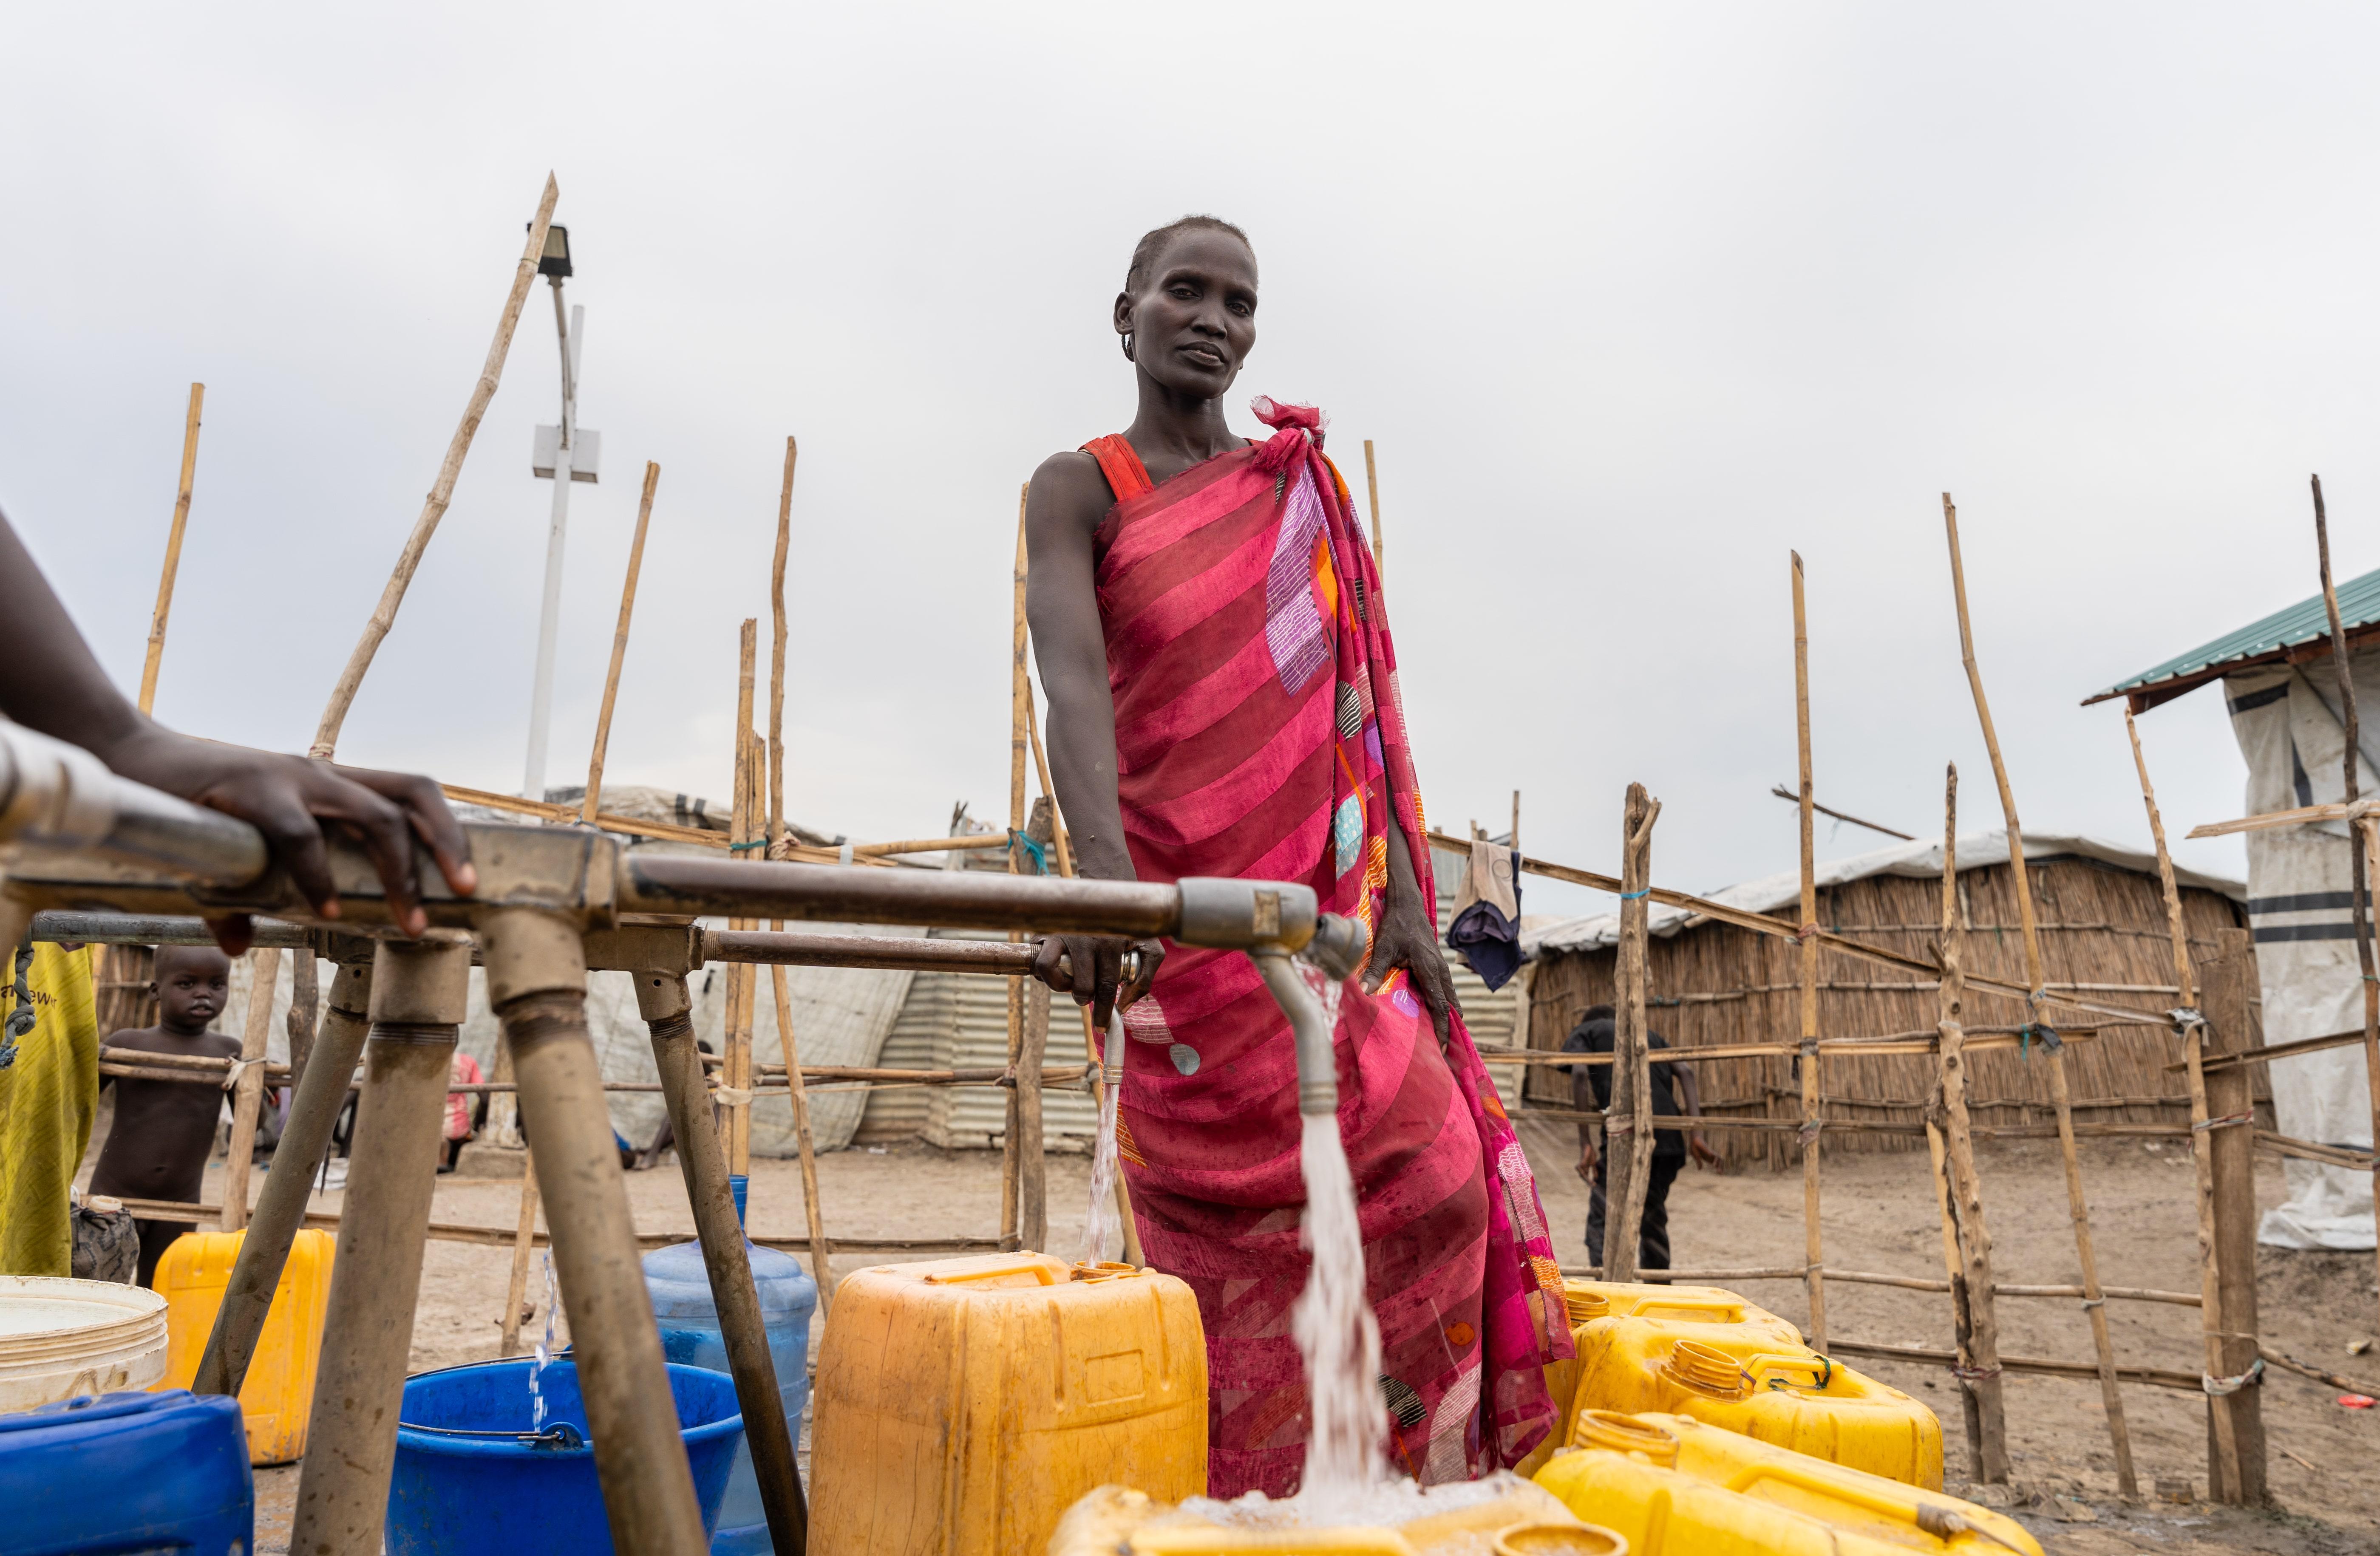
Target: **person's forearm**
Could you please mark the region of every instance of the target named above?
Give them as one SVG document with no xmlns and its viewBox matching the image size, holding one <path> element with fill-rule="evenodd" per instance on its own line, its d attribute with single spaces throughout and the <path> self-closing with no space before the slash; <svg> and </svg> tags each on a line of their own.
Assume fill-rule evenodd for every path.
<svg viewBox="0 0 2380 1556">
<path fill-rule="evenodd" d="M 1118 794 L 1112 700 L 1101 674 L 1094 686 L 1078 667 L 1068 674 L 1045 666 L 1044 680 L 1050 708 L 1048 735 L 1052 783 L 1068 828 L 1068 838 L 1078 872 L 1087 877 L 1114 880 L 1135 880 L 1136 873 L 1124 841 Z"/>
<path fill-rule="evenodd" d="M 148 729 L 148 722 L 109 680 L 5 516 L 0 516 L 0 714 L 28 728 L 89 749 L 104 762 L 117 747 Z"/>
<path fill-rule="evenodd" d="M 1698 1082 L 1692 1067 L 1682 1064 L 1674 1067 L 1678 1090 L 1685 1115 L 1697 1117 L 1701 1116 Z"/>
<path fill-rule="evenodd" d="M 1396 818 L 1394 792 L 1384 774 L 1382 790 L 1388 797 L 1390 815 L 1386 830 L 1389 854 L 1388 911 L 1425 911 L 1417 871 L 1402 829 Z M 1434 911 L 1427 914 L 1435 923 Z"/>
</svg>

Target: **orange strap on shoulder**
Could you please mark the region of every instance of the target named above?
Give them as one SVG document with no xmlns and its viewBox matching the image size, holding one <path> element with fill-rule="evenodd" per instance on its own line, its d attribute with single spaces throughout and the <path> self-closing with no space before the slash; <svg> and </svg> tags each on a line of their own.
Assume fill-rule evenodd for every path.
<svg viewBox="0 0 2380 1556">
<path fill-rule="evenodd" d="M 1081 449 L 1095 458 L 1119 502 L 1126 501 L 1153 490 L 1154 484 L 1136 452 L 1123 435 L 1107 435 L 1093 440 Z"/>
</svg>

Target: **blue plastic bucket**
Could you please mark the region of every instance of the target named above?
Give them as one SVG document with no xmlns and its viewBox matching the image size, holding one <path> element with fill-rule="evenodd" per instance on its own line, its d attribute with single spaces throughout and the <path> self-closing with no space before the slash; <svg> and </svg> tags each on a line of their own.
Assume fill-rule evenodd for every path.
<svg viewBox="0 0 2380 1556">
<path fill-rule="evenodd" d="M 532 1440 L 531 1357 L 521 1357 L 447 1369 L 408 1378 L 403 1392 L 385 1536 L 389 1556 L 534 1556 L 613 1550 L 574 1362 L 557 1358 L 538 1379 L 546 1405 L 545 1437 Z M 713 1528 L 743 1429 L 732 1380 L 722 1373 L 671 1364 L 671 1390 L 708 1536 Z"/>
</svg>

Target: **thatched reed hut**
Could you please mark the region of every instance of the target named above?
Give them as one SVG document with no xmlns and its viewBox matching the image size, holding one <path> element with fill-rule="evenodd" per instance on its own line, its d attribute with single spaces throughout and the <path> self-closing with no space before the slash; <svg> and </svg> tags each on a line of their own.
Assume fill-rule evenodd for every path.
<svg viewBox="0 0 2380 1556">
<path fill-rule="evenodd" d="M 2026 833 L 2024 850 L 2049 986 L 2105 1003 L 2162 1013 L 2177 1002 L 2170 940 L 2154 856 L 2088 838 Z M 1677 1046 L 1793 1042 L 1800 1036 L 1799 952 L 1794 943 L 1662 906 L 1651 911 L 1647 972 L 1650 1026 Z M 1942 863 L 1940 843 L 1917 841 L 1819 866 L 1816 921 L 1828 931 L 1923 959 L 1939 934 Z M 2170 1029 L 2108 1022 L 2065 1050 L 2078 1123 L 2187 1123 L 2187 1092 Z M 1609 913 L 1547 924 L 1524 937 L 1533 959 L 1528 1045 L 1556 1050 L 1586 1007 L 1613 1000 L 1619 918 Z M 1957 850 L 1962 963 L 1970 973 L 2024 983 L 2024 957 L 2005 831 L 1961 837 Z M 1819 1025 L 1825 1038 L 1931 1032 L 1937 1019 L 1936 986 L 1893 969 L 1821 951 Z M 1823 1059 L 1823 1115 L 1831 1121 L 1919 1125 L 1936 1064 L 1925 1055 L 1835 1057 Z M 1801 1090 L 1787 1056 L 1716 1061 L 1698 1067 L 1706 1114 L 1798 1119 Z M 1978 1124 L 2042 1124 L 2053 1119 L 2046 1067 L 2010 1049 L 1973 1054 L 1969 1096 Z M 2212 956 L 2217 929 L 2247 927 L 2245 887 L 2239 882 L 2178 870 L 2192 957 Z M 1797 922 L 1799 874 L 1782 874 L 1711 894 L 1718 902 Z M 1763 1161 L 1780 1167 L 1796 1153 L 1791 1132 L 1713 1129 L 1710 1141 L 1732 1162 Z M 2018 1026 L 2028 1019 L 2023 1000 L 1968 990 L 1963 1017 L 1969 1029 Z M 1567 1071 L 1534 1066 L 1524 1093 L 1530 1103 L 1569 1104 Z M 1922 1147 L 1921 1135 L 1828 1133 L 1828 1151 Z M 2050 1010 L 2055 1026 L 2091 1027 L 2091 1018 Z"/>
</svg>

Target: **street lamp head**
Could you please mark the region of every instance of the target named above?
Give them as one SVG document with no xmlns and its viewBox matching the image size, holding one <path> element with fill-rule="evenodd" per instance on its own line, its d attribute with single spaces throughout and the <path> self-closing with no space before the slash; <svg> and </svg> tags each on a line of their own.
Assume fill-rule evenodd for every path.
<svg viewBox="0 0 2380 1556">
<path fill-rule="evenodd" d="M 539 265 L 539 274 L 556 279 L 566 278 L 574 274 L 566 227 L 560 224 L 549 224 Z"/>
</svg>

